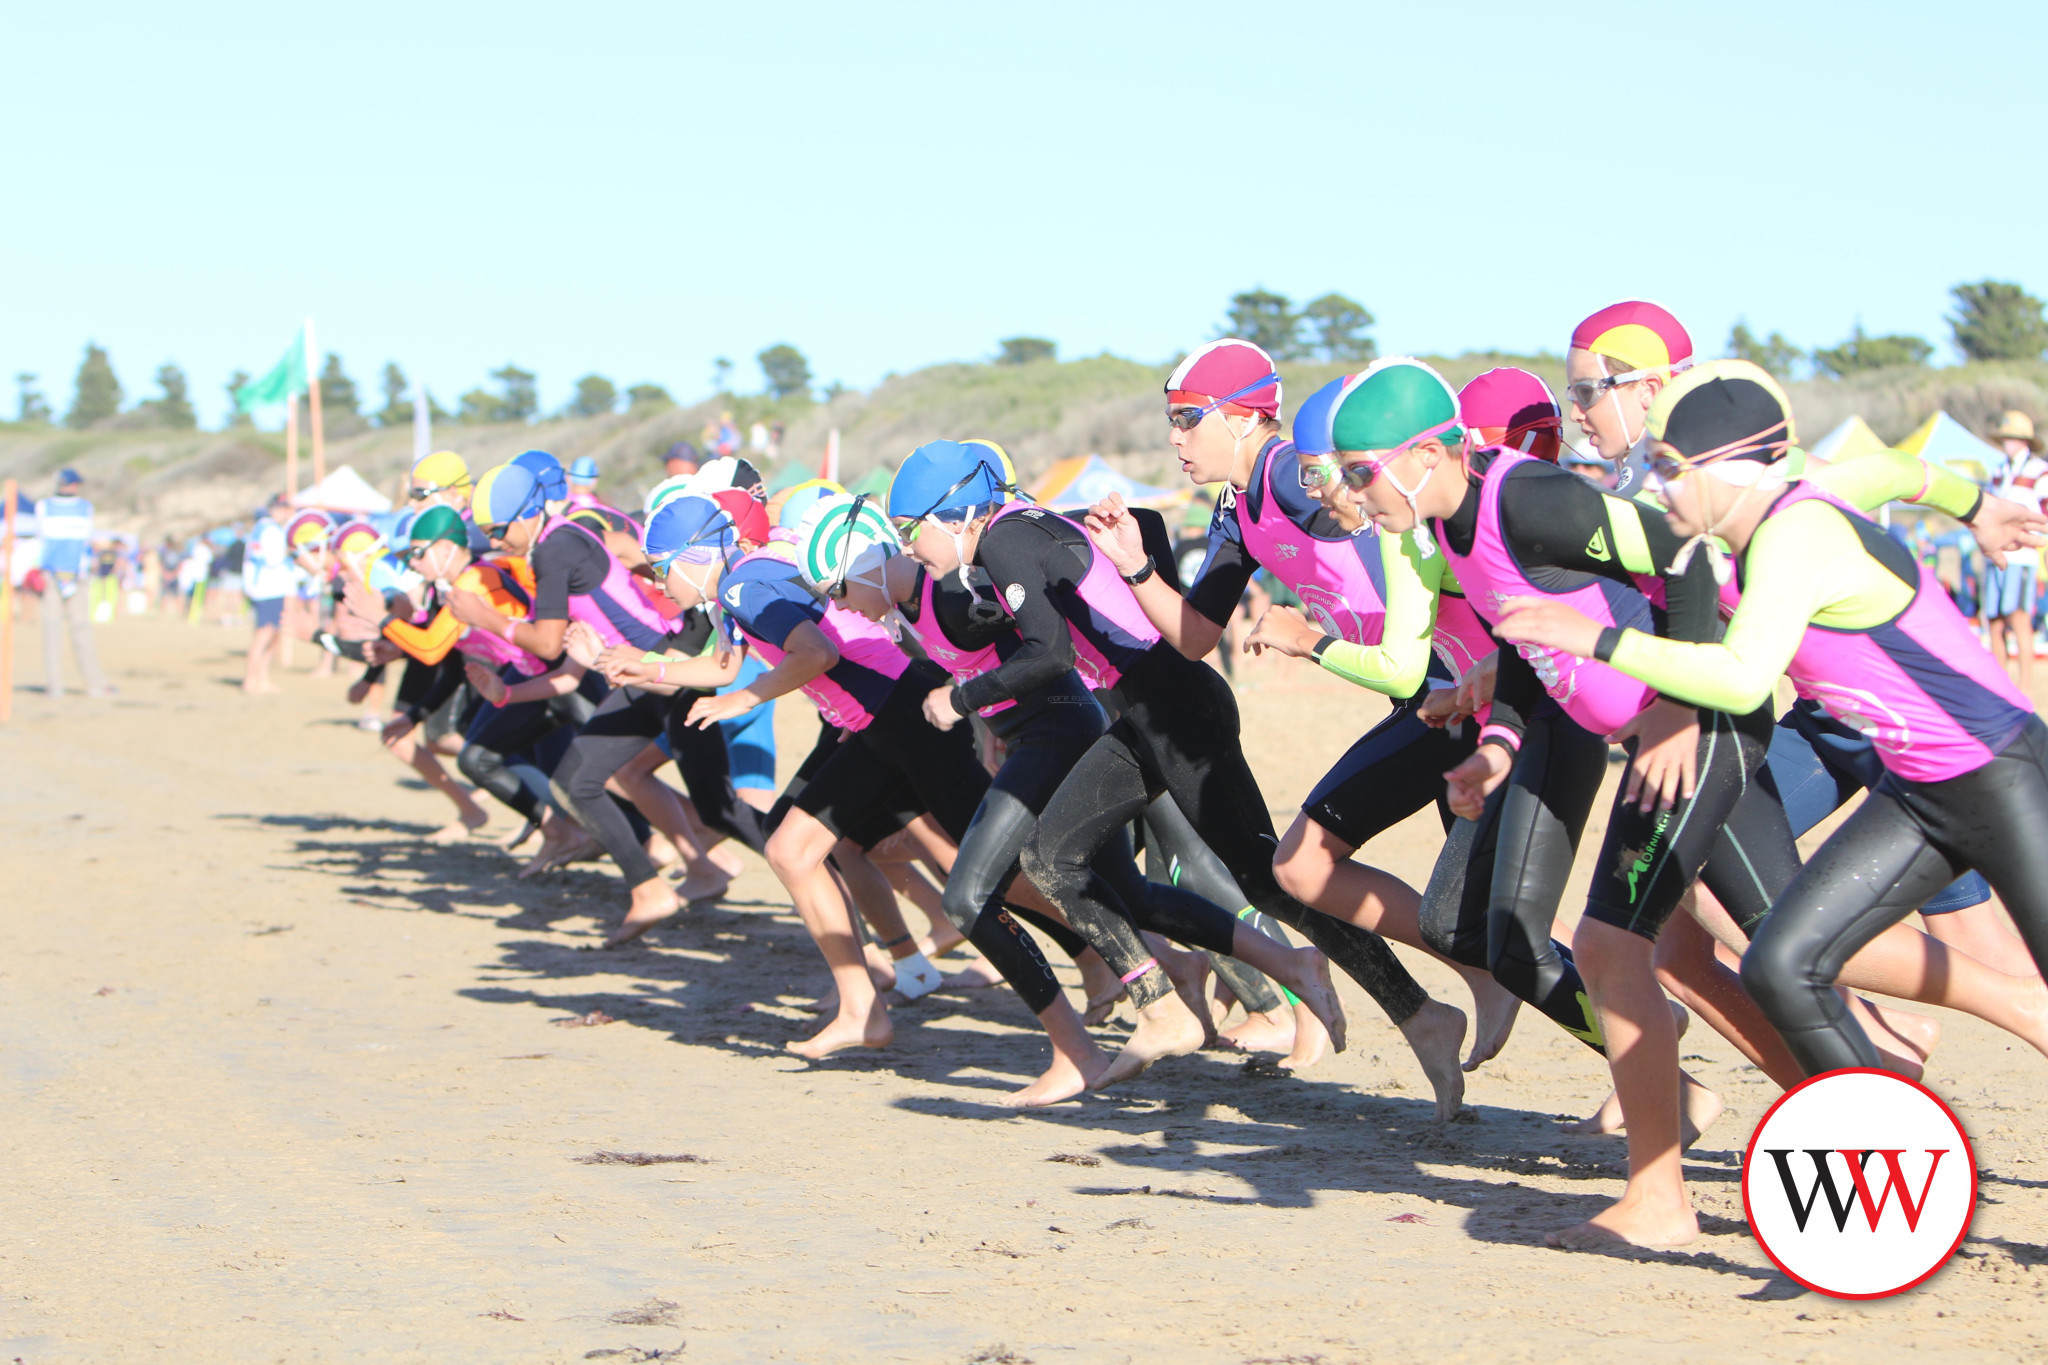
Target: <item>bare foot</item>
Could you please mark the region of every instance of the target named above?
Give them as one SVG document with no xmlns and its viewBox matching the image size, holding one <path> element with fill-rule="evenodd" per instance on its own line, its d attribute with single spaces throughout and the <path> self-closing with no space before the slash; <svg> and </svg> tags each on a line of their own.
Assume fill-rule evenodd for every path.
<svg viewBox="0 0 2048 1365">
<path fill-rule="evenodd" d="M 1292 951 L 1293 967 L 1290 979 L 1282 982 L 1322 1024 L 1335 1051 L 1341 1053 L 1346 1049 L 1346 1021 L 1341 1003 L 1333 986 L 1328 961 L 1317 949 L 1305 947 Z"/>
<path fill-rule="evenodd" d="M 1207 983 L 1212 970 L 1206 957 L 1198 953 L 1183 953 L 1169 950 L 1155 954 L 1158 961 L 1193 1016 L 1203 1024 L 1204 1046 L 1212 1045 L 1217 1037 L 1214 1016 L 1209 1006 Z"/>
<path fill-rule="evenodd" d="M 1917 1081 L 1924 1072 L 1925 1065 L 1940 1036 L 1941 1022 L 1931 1017 L 1880 1005 L 1874 1001 L 1853 994 L 1849 997 L 1873 1044 L 1883 1056 L 1885 1067 Z"/>
<path fill-rule="evenodd" d="M 1217 1037 L 1218 1045 L 1238 1052 L 1265 1052 L 1286 1053 L 1294 1047 L 1296 1030 L 1292 1013 L 1270 1012 L 1248 1012 L 1246 1018 L 1240 1023 L 1219 1031 Z"/>
<path fill-rule="evenodd" d="M 1682 1085 L 1681 1150 L 1688 1149 L 1707 1131 L 1723 1112 L 1724 1106 L 1718 1095 L 1688 1074 L 1681 1072 Z"/>
<path fill-rule="evenodd" d="M 699 860 L 690 870 L 689 874 L 676 884 L 674 894 L 685 904 L 694 904 L 701 901 L 716 901 L 730 888 L 733 876 L 707 858 Z"/>
<path fill-rule="evenodd" d="M 540 824 L 532 818 L 527 818 L 519 829 L 507 840 L 501 845 L 508 851 L 515 851 L 537 832 Z"/>
<path fill-rule="evenodd" d="M 706 856 L 710 862 L 727 873 L 729 877 L 735 878 L 743 872 L 745 867 L 744 860 L 736 851 L 726 844 L 720 844 L 710 849 Z"/>
<path fill-rule="evenodd" d="M 1093 1084 L 1093 1088 L 1104 1088 L 1135 1077 L 1161 1058 L 1195 1053 L 1204 1046 L 1206 1035 L 1203 1023 L 1178 992 L 1171 992 L 1138 1011 L 1137 1026 L 1123 1048 L 1116 1055 Z"/>
<path fill-rule="evenodd" d="M 984 958 L 977 957 L 968 961 L 959 971 L 947 974 L 943 978 L 943 985 L 951 989 L 982 989 L 1005 984 L 999 972 Z"/>
<path fill-rule="evenodd" d="M 887 952 L 871 941 L 863 946 L 863 957 L 871 982 L 878 993 L 892 990 L 896 983 L 894 964 Z"/>
<path fill-rule="evenodd" d="M 488 812 L 473 804 L 468 809 L 460 812 L 457 822 L 448 825 L 428 836 L 428 842 L 445 845 L 461 842 L 482 832 L 489 822 Z"/>
<path fill-rule="evenodd" d="M 1521 1000 L 1490 976 L 1466 978 L 1472 991 L 1474 1011 L 1472 1045 L 1462 1065 L 1465 1071 L 1470 1072 L 1497 1056 L 1504 1046 L 1518 1017 Z"/>
<path fill-rule="evenodd" d="M 1297 1004 L 1293 1010 L 1296 1025 L 1293 1045 L 1286 1055 L 1274 1065 L 1279 1069 L 1290 1071 L 1305 1070 L 1320 1062 L 1330 1044 L 1329 1034 L 1306 1004 Z"/>
<path fill-rule="evenodd" d="M 1082 1014 L 1082 1021 L 1085 1027 L 1094 1027 L 1106 1022 L 1115 1012 L 1117 1004 L 1127 998 L 1127 988 L 1120 983 L 1116 983 L 1113 990 L 1101 995 L 1090 995 L 1086 1001 L 1086 1006 Z"/>
<path fill-rule="evenodd" d="M 1103 1076 L 1110 1064 L 1110 1058 L 1091 1045 L 1085 1055 L 1079 1058 L 1070 1057 L 1055 1048 L 1053 1063 L 1030 1085 L 998 1101 L 1004 1107 L 1017 1109 L 1043 1107 L 1070 1099 L 1101 1084 Z"/>
<path fill-rule="evenodd" d="M 651 927 L 674 917 L 683 909 L 685 904 L 671 888 L 658 878 L 634 887 L 628 914 L 606 939 L 604 947 L 615 947 L 637 938 Z"/>
<path fill-rule="evenodd" d="M 590 851 L 601 851 L 601 846 L 579 826 L 565 817 L 551 812 L 542 821 L 543 843 L 517 875 L 519 879 L 526 879 L 572 860 Z"/>
<path fill-rule="evenodd" d="M 1619 1246 L 1664 1247 L 1684 1245 L 1696 1239 L 1699 1231 L 1696 1214 L 1688 1207 L 1675 1209 L 1647 1207 L 1624 1198 L 1585 1222 L 1546 1235 L 1545 1243 L 1553 1248 L 1576 1251 L 1611 1249 Z"/>
<path fill-rule="evenodd" d="M 806 1039 L 785 1044 L 787 1051 L 811 1060 L 817 1060 L 841 1050 L 854 1047 L 879 1048 L 887 1046 L 893 1039 L 893 1024 L 882 1001 L 877 996 L 864 1019 L 839 1013 L 822 1030 Z"/>
<path fill-rule="evenodd" d="M 1442 1125 L 1455 1116 L 1462 1103 L 1464 1091 L 1464 1074 L 1457 1059 L 1466 1033 L 1467 1022 L 1464 1013 L 1452 1006 L 1430 999 L 1408 1020 L 1399 1025 L 1435 1092 L 1435 1122 Z"/>
<path fill-rule="evenodd" d="M 1105 961 L 1091 947 L 1084 950 L 1073 959 L 1080 976 L 1084 997 L 1093 1009 L 1094 1002 L 1107 998 L 1113 1005 L 1114 999 L 1123 993 L 1124 987 Z"/>
</svg>

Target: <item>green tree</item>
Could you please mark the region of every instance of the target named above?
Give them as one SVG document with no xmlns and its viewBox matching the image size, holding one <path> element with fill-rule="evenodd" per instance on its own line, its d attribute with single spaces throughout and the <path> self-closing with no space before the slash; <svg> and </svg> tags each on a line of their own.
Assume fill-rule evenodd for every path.
<svg viewBox="0 0 2048 1365">
<path fill-rule="evenodd" d="M 227 420 L 224 425 L 223 430 L 252 427 L 253 423 L 250 414 L 242 409 L 237 398 L 238 391 L 252 382 L 252 377 L 246 370 L 236 369 L 229 378 L 225 387 L 229 399 Z"/>
<path fill-rule="evenodd" d="M 89 342 L 75 379 L 74 401 L 65 418 L 66 425 L 74 429 L 84 429 L 111 418 L 119 412 L 123 391 L 113 370 L 106 350 Z"/>
<path fill-rule="evenodd" d="M 2048 350 L 2048 320 L 2044 320 L 2044 303 L 2015 284 L 1986 280 L 1979 283 L 1959 285 L 1950 290 L 1957 312 L 1948 318 L 1958 350 L 1970 361 L 2037 360 Z"/>
<path fill-rule="evenodd" d="M 388 362 L 383 370 L 380 385 L 384 398 L 384 405 L 375 415 L 376 422 L 383 427 L 397 427 L 409 425 L 413 419 L 413 405 L 410 393 L 410 385 L 402 369 L 394 362 Z"/>
<path fill-rule="evenodd" d="M 1849 339 L 1835 348 L 1816 348 L 1810 356 L 1817 372 L 1840 378 L 1856 373 L 1891 368 L 1911 368 L 1924 366 L 1933 350 L 1933 346 L 1922 338 L 1903 334 L 1869 336 L 1858 323 Z"/>
<path fill-rule="evenodd" d="M 19 389 L 18 422 L 24 424 L 49 425 L 52 420 L 52 411 L 45 397 L 36 386 L 37 375 L 32 372 L 20 372 L 15 377 Z"/>
<path fill-rule="evenodd" d="M 640 412 L 655 406 L 672 406 L 674 400 L 665 388 L 657 384 L 643 382 L 629 387 L 626 391 L 626 395 L 630 410 Z"/>
<path fill-rule="evenodd" d="M 1727 344 L 1727 356 L 1754 363 L 1781 381 L 1792 379 L 1799 364 L 1806 359 L 1805 353 L 1791 343 L 1780 333 L 1775 331 L 1765 340 L 1759 341 L 1748 328 L 1745 320 L 1738 320 L 1732 329 Z"/>
<path fill-rule="evenodd" d="M 534 375 L 509 363 L 488 376 L 499 384 L 501 392 L 494 394 L 479 387 L 462 395 L 457 420 L 467 423 L 529 422 L 537 414 L 538 404 Z"/>
<path fill-rule="evenodd" d="M 138 405 L 148 425 L 184 430 L 196 429 L 197 419 L 190 400 L 188 380 L 181 367 L 167 362 L 156 371 L 155 380 L 161 391 L 161 397 L 144 401 Z"/>
<path fill-rule="evenodd" d="M 360 414 L 360 399 L 356 384 L 344 373 L 339 355 L 329 352 L 326 357 L 319 379 L 324 421 L 344 413 L 353 416 Z"/>
<path fill-rule="evenodd" d="M 1299 335 L 1302 319 L 1287 296 L 1262 289 L 1257 289 L 1232 296 L 1225 329 L 1222 334 L 1250 341 L 1264 349 L 1277 361 L 1297 358 L 1300 353 Z"/>
<path fill-rule="evenodd" d="M 812 377 L 806 359 L 794 346 L 781 342 L 759 353 L 757 359 L 771 393 L 778 399 L 808 394 Z"/>
<path fill-rule="evenodd" d="M 1300 317 L 1314 338 L 1312 348 L 1324 359 L 1334 362 L 1370 362 L 1377 357 L 1376 343 L 1364 334 L 1376 321 L 1370 311 L 1361 304 L 1335 291 L 1319 297 L 1303 307 Z"/>
<path fill-rule="evenodd" d="M 610 380 L 600 375 L 590 374 L 577 381 L 575 395 L 569 406 L 570 414 L 577 417 L 591 417 L 610 413 L 615 410 L 618 399 L 618 391 Z"/>
<path fill-rule="evenodd" d="M 999 341 L 1000 352 L 995 363 L 1014 366 L 1056 358 L 1056 343 L 1048 339 L 1025 336 L 1018 336 Z"/>
</svg>

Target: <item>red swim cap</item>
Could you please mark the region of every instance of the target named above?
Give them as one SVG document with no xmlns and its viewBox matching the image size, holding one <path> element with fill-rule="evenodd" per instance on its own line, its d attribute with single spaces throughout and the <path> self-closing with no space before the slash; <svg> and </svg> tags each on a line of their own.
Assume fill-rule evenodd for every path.
<svg viewBox="0 0 2048 1365">
<path fill-rule="evenodd" d="M 1562 424 L 1561 410 L 1552 392 L 1538 376 L 1520 368 L 1500 367 L 1481 373 L 1458 392 L 1460 412 L 1479 446 L 1504 446 L 1554 463 L 1559 459 Z"/>
<path fill-rule="evenodd" d="M 1687 331 L 1668 310 L 1654 303 L 1640 300 L 1629 300 L 1612 304 L 1588 317 L 1572 332 L 1571 348 L 1587 350 L 1619 362 L 1627 371 L 1680 369 L 1692 363 L 1694 345 Z"/>
<path fill-rule="evenodd" d="M 732 518 L 739 539 L 758 545 L 767 544 L 770 527 L 764 503 L 753 495 L 753 490 L 741 488 L 728 488 L 715 491 L 708 496 Z"/>
<path fill-rule="evenodd" d="M 1221 401 L 1223 411 L 1237 415 L 1257 411 L 1277 420 L 1282 402 L 1282 385 L 1271 357 L 1259 346 L 1241 339 L 1225 338 L 1210 343 L 1183 359 L 1165 385 L 1169 403 L 1205 405 Z"/>
</svg>

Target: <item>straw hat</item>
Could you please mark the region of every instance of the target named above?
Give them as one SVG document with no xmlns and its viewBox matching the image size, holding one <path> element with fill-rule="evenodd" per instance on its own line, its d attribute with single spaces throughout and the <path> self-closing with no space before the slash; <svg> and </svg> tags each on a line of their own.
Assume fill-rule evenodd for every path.
<svg viewBox="0 0 2048 1365">
<path fill-rule="evenodd" d="M 2043 449 L 2043 441 L 2036 436 L 2034 423 L 2026 413 L 2015 410 L 2007 410 L 2001 417 L 1997 425 L 1990 434 L 1990 440 L 2016 439 L 2025 442 L 2033 452 L 2040 453 Z"/>
</svg>

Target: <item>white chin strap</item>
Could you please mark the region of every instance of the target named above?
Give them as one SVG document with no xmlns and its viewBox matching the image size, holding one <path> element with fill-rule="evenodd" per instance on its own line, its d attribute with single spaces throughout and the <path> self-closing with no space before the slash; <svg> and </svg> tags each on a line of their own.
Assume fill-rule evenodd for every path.
<svg viewBox="0 0 2048 1365">
<path fill-rule="evenodd" d="M 1647 434 L 1647 426 L 1642 434 L 1630 435 L 1627 413 L 1619 400 L 1620 387 L 1609 388 L 1608 397 L 1613 406 L 1624 437 L 1624 450 L 1613 462 L 1618 466 L 1635 450 L 1637 445 Z"/>
<path fill-rule="evenodd" d="M 1771 492 L 1784 486 L 1787 481 L 1775 465 L 1749 460 L 1723 460 L 1691 471 L 1743 489 L 1741 495 L 1698 533 L 1684 542 L 1672 560 L 1672 572 L 1684 574 L 1696 549 L 1704 548 L 1716 583 L 1724 586 L 1732 580 L 1733 568 L 1731 557 L 1716 536 L 1719 526 L 1739 512 L 1752 495 L 1760 491 Z"/>
<path fill-rule="evenodd" d="M 948 536 L 956 551 L 957 565 L 956 576 L 962 589 L 968 591 L 975 600 L 980 601 L 982 597 L 969 581 L 969 560 L 965 541 L 966 529 L 978 513 L 978 508 L 968 507 L 966 516 L 960 523 L 962 529 L 957 532 L 936 518 L 936 514 L 928 513 L 921 520 Z"/>
<path fill-rule="evenodd" d="M 1406 487 L 1393 473 L 1391 467 L 1381 469 L 1379 477 L 1386 479 L 1399 492 L 1410 507 L 1413 519 L 1413 530 L 1421 558 L 1426 559 L 1435 553 L 1436 544 L 1418 504 L 1419 495 L 1429 483 L 1435 471 L 1434 467 L 1428 468 L 1413 490 Z"/>
</svg>

